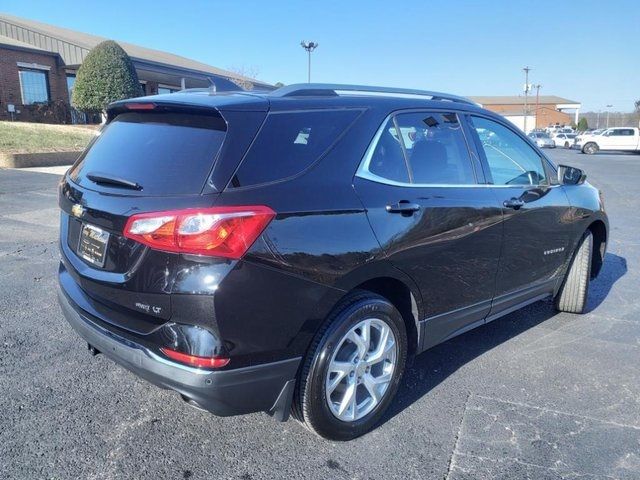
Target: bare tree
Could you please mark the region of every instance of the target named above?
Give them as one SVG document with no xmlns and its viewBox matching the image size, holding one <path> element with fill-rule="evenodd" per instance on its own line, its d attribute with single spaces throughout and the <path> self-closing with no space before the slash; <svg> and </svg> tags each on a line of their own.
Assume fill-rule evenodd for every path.
<svg viewBox="0 0 640 480">
<path fill-rule="evenodd" d="M 618 111 L 609 113 L 609 127 L 625 127 L 638 126 L 640 121 L 640 110 L 637 109 L 632 112 L 620 112 Z M 606 124 L 606 112 L 600 111 L 601 112 L 589 111 L 580 114 L 580 118 L 585 118 L 587 121 L 590 128 L 604 128 Z"/>
<path fill-rule="evenodd" d="M 236 74 L 240 77 L 245 77 L 243 78 L 230 78 L 230 80 L 243 89 L 248 91 L 253 90 L 254 84 L 251 80 L 257 78 L 260 72 L 258 67 L 253 65 L 248 66 L 244 65 L 239 66 L 231 66 L 228 70 Z"/>
</svg>

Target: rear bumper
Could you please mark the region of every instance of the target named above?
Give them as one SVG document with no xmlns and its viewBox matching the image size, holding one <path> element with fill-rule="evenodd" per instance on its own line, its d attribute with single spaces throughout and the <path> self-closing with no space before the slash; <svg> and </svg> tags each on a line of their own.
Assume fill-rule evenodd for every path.
<svg viewBox="0 0 640 480">
<path fill-rule="evenodd" d="M 199 407 L 219 416 L 228 416 L 263 411 L 274 414 L 281 419 L 286 419 L 293 392 L 294 381 L 300 361 L 299 357 L 282 361 L 232 370 L 216 371 L 203 370 L 181 365 L 166 359 L 144 346 L 128 339 L 92 320 L 89 315 L 77 306 L 61 287 L 58 290 L 58 298 L 65 318 L 83 339 L 105 355 L 142 378 L 162 388 L 174 390 L 182 395 Z"/>
</svg>

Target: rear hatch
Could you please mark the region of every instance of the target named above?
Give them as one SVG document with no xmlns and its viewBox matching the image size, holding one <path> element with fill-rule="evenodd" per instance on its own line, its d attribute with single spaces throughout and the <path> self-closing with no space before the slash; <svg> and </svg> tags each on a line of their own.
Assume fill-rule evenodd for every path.
<svg viewBox="0 0 640 480">
<path fill-rule="evenodd" d="M 82 290 L 87 299 L 99 312 L 105 305 L 125 316 L 133 316 L 140 320 L 135 330 L 151 330 L 171 317 L 170 293 L 179 268 L 176 255 L 153 250 L 123 235 L 125 225 L 131 214 L 213 206 L 219 194 L 212 171 L 224 163 L 222 171 L 233 171 L 264 118 L 265 112 L 243 111 L 240 116 L 230 105 L 227 117 L 243 123 L 232 128 L 223 110 L 173 102 L 156 102 L 119 103 L 109 112 L 109 122 L 70 170 L 60 185 L 59 203 L 62 210 L 60 240 L 66 272 Z M 118 323 L 117 312 L 104 320 Z"/>
</svg>

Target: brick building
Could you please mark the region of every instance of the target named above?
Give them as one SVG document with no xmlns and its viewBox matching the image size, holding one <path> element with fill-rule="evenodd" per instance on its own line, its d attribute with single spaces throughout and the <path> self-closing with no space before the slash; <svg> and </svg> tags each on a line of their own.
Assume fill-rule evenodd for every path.
<svg viewBox="0 0 640 480">
<path fill-rule="evenodd" d="M 535 128 L 543 128 L 553 125 L 569 125 L 573 122 L 577 124 L 579 111 L 581 107 L 580 103 L 557 96 L 543 95 L 537 96 L 533 95 L 528 97 L 525 115 L 525 96 L 473 96 L 469 98 L 483 107 L 500 114 L 510 120 L 520 128 L 524 130 L 524 118 L 527 117 L 527 132 Z"/>
<path fill-rule="evenodd" d="M 95 36 L 0 13 L 0 120 L 39 121 L 54 123 L 83 123 L 90 119 L 70 107 L 70 98 L 77 71 L 91 49 L 106 39 Z M 135 45 L 119 42 L 130 57 L 137 72 L 143 91 L 147 95 L 172 92 L 182 89 L 214 86 L 219 91 L 238 89 L 238 84 L 246 88 L 274 89 L 271 85 L 180 56 Z"/>
</svg>

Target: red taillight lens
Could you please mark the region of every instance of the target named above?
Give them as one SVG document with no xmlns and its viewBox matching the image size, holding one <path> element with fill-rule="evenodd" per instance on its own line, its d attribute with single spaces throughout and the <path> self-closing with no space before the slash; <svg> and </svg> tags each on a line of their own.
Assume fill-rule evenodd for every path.
<svg viewBox="0 0 640 480">
<path fill-rule="evenodd" d="M 176 351 L 165 347 L 160 349 L 164 354 L 171 359 L 183 364 L 199 368 L 220 368 L 225 366 L 229 363 L 230 359 L 221 357 L 204 357 L 191 355 Z"/>
<path fill-rule="evenodd" d="M 124 230 L 124 236 L 159 250 L 181 253 L 223 257 L 235 259 L 240 259 L 262 232 L 275 215 L 274 211 L 265 206 L 244 206 L 240 207 L 219 207 L 159 212 L 134 215 L 129 218 Z"/>
</svg>

